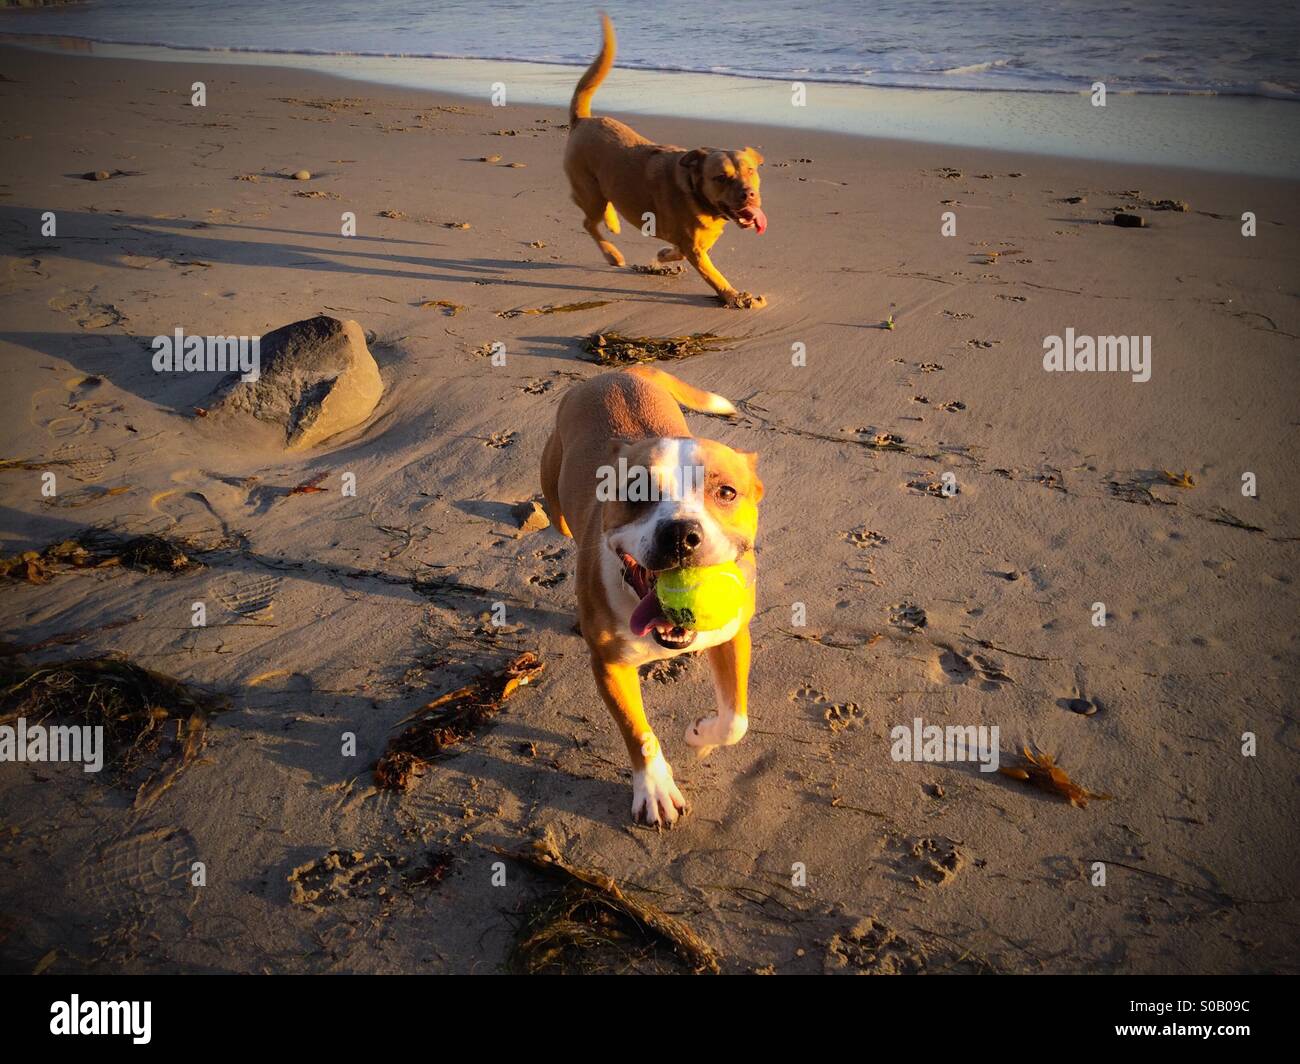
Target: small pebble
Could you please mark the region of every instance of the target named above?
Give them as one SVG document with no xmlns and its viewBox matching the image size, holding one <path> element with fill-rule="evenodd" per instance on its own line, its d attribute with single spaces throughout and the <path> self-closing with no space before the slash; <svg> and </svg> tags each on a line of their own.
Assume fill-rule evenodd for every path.
<svg viewBox="0 0 1300 1064">
<path fill-rule="evenodd" d="M 306 181 L 311 180 L 312 176 L 311 172 L 306 170 L 299 170 L 293 174 L 293 179 L 301 181 Z"/>
<path fill-rule="evenodd" d="M 1097 705 L 1087 699 L 1079 698 L 1069 700 L 1068 708 L 1075 713 L 1086 716 L 1090 716 L 1095 715 L 1098 709 Z"/>
<path fill-rule="evenodd" d="M 1121 227 L 1146 227 L 1146 221 L 1144 217 L 1139 215 L 1121 212 L 1114 215 L 1114 224 Z"/>
</svg>

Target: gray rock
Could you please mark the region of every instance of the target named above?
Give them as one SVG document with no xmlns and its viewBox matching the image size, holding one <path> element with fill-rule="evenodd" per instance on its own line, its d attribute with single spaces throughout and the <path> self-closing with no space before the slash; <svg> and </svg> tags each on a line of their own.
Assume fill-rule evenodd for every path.
<svg viewBox="0 0 1300 1064">
<path fill-rule="evenodd" d="M 377 365 L 366 344 L 366 337 L 357 322 L 322 315 L 287 325 L 261 337 L 259 379 L 245 382 L 236 375 L 227 378 L 219 387 L 208 413 L 246 415 L 282 429 L 285 446 L 295 451 L 310 448 L 339 433 L 362 423 L 372 414 L 382 395 L 383 386 Z"/>
</svg>

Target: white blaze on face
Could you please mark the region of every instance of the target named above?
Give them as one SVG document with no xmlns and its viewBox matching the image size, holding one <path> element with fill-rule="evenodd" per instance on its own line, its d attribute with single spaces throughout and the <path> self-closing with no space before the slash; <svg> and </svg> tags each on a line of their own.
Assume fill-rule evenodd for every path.
<svg viewBox="0 0 1300 1064">
<path fill-rule="evenodd" d="M 641 516 L 609 534 L 607 540 L 616 551 L 624 551 L 639 561 L 649 554 L 657 529 L 666 521 L 696 519 L 702 527 L 703 539 L 694 556 L 695 565 L 714 565 L 735 560 L 735 546 L 706 506 L 704 493 L 706 473 L 703 450 L 696 440 L 689 438 L 661 440 L 653 450 L 649 473 L 658 497 Z"/>
</svg>

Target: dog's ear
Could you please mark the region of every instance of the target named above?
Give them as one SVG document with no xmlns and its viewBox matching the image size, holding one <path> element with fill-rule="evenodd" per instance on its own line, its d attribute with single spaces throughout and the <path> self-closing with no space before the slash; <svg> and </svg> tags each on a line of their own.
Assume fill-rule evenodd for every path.
<svg viewBox="0 0 1300 1064">
<path fill-rule="evenodd" d="M 703 163 L 710 153 L 709 149 L 700 147 L 687 152 L 679 159 L 679 164 L 694 176 L 698 176 L 702 171 Z"/>
<path fill-rule="evenodd" d="M 743 153 L 749 156 L 751 163 L 756 167 L 762 165 L 766 159 L 755 149 L 751 147 L 747 147 L 743 149 Z"/>
</svg>

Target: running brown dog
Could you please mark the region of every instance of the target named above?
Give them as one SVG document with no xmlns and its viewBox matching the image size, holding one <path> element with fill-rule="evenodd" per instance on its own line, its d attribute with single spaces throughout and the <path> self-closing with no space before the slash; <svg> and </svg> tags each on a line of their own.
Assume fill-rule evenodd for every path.
<svg viewBox="0 0 1300 1064">
<path fill-rule="evenodd" d="M 570 106 L 570 131 L 564 161 L 574 200 L 584 213 L 584 226 L 611 265 L 622 267 L 626 262 L 617 248 L 598 231 L 602 220 L 613 235 L 620 232 L 619 215 L 637 227 L 649 226 L 648 234 L 671 245 L 658 253 L 661 264 L 685 259 L 700 273 L 727 307 L 744 309 L 764 307 L 766 298 L 735 289 L 711 262 L 708 252 L 721 235 L 728 220 L 762 234 L 768 223 L 761 206 L 759 167 L 764 158 L 753 148 L 730 150 L 706 148 L 685 149 L 652 143 L 618 120 L 591 116 L 591 98 L 613 66 L 616 44 L 612 22 L 602 14 L 603 42 L 600 53 L 577 84 Z"/>
<path fill-rule="evenodd" d="M 575 588 L 581 633 L 588 645 L 597 688 L 623 736 L 632 765 L 632 818 L 655 827 L 672 826 L 687 807 L 643 708 L 638 668 L 645 663 L 702 650 L 715 680 L 716 709 L 687 728 L 686 742 L 700 754 L 741 741 L 747 730 L 747 689 L 751 647 L 749 625 L 754 612 L 755 540 L 763 486 L 755 473 L 756 455 L 691 435 L 679 407 L 719 414 L 734 414 L 734 407 L 723 397 L 695 388 L 656 368 L 641 366 L 600 375 L 570 388 L 559 403 L 555 428 L 541 458 L 541 483 L 552 523 L 578 545 Z M 675 626 L 659 608 L 654 585 L 661 573 L 682 566 L 708 566 L 734 562 L 748 577 L 748 587 L 735 617 L 724 628 L 701 632 Z M 652 493 L 600 490 L 608 473 L 630 485 L 642 474 L 655 489 Z"/>
</svg>

